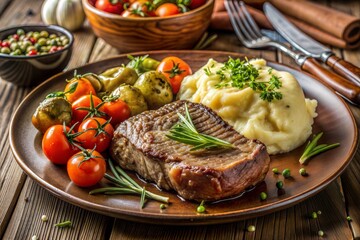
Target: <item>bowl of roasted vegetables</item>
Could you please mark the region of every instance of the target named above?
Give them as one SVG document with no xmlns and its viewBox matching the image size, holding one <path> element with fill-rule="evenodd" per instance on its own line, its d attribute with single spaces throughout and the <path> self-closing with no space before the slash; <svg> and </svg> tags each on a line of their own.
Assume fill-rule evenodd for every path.
<svg viewBox="0 0 360 240">
<path fill-rule="evenodd" d="M 17 26 L 0 30 L 0 77 L 4 80 L 20 86 L 36 86 L 44 80 L 53 75 L 63 70 L 67 65 L 70 59 L 72 51 L 72 47 L 74 39 L 72 34 L 66 29 L 59 26 L 51 25 L 29 25 L 25 26 Z"/>
<path fill-rule="evenodd" d="M 214 0 L 139 0 L 135 1 L 131 0 L 119 1 L 87 0 L 82 1 L 84 7 L 85 13 L 96 35 L 121 52 L 141 51 L 167 49 L 189 49 L 193 48 L 203 35 L 210 23 L 210 20 L 214 5 Z"/>
</svg>

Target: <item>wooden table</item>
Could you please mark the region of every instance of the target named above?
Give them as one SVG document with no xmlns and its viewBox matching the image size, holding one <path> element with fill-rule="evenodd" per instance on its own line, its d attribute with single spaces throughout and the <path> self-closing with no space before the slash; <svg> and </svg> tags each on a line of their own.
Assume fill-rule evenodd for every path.
<svg viewBox="0 0 360 240">
<path fill-rule="evenodd" d="M 338 179 L 317 195 L 293 207 L 261 217 L 227 224 L 217 225 L 184 227 L 180 226 L 164 226 L 136 223 L 109 217 L 91 212 L 72 205 L 60 200 L 42 188 L 25 174 L 17 164 L 11 152 L 8 139 L 8 125 L 14 111 L 31 89 L 18 87 L 1 80 L 0 85 L 0 153 L 0 238 L 7 239 L 30 239 L 34 234 L 41 239 L 218 239 L 318 239 L 318 230 L 323 230 L 325 234 L 324 238 L 333 239 L 360 239 L 360 156 L 358 151 L 350 165 Z M 72 68 L 116 55 L 117 51 L 95 36 L 87 23 L 83 29 L 75 33 L 76 38 L 73 55 L 68 67 Z M 40 12 L 42 1 L 38 0 L 0 0 L 0 28 L 21 24 L 40 23 Z M 257 56 L 294 66 L 293 61 L 276 51 L 264 50 L 254 51 L 242 47 L 233 33 L 218 32 L 219 37 L 208 49 L 241 52 L 254 56 Z M 360 16 L 360 2 L 355 0 L 346 2 L 329 0 L 323 3 L 350 13 Z M 345 51 L 333 49 L 338 54 L 356 65 L 360 65 L 360 51 Z M 71 219 L 74 227 L 66 229 L 56 228 L 52 225 L 65 219 Z M 308 214 L 319 209 L 323 213 L 316 219 L 309 219 Z M 360 108 L 350 106 L 359 124 L 360 118 Z M 46 223 L 42 222 L 41 217 L 44 213 L 52 220 Z M 256 226 L 256 232 L 247 232 L 246 228 L 250 225 Z M 348 215 L 353 219 L 349 222 L 345 219 Z"/>
</svg>

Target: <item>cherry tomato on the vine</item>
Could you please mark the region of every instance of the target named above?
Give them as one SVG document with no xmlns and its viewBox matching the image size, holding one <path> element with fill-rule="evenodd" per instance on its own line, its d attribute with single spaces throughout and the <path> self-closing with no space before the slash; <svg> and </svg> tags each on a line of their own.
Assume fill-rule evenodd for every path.
<svg viewBox="0 0 360 240">
<path fill-rule="evenodd" d="M 157 16 L 162 17 L 175 15 L 180 13 L 179 7 L 176 4 L 172 3 L 166 3 L 162 4 L 158 7 L 157 8 L 155 12 Z"/>
<path fill-rule="evenodd" d="M 124 8 L 124 3 L 129 1 L 123 0 L 97 0 L 95 4 L 95 7 L 100 10 L 107 12 L 116 14 L 120 14 L 123 12 Z"/>
<path fill-rule="evenodd" d="M 178 93 L 179 89 L 180 89 L 181 83 L 184 78 L 185 77 L 193 73 L 190 67 L 186 62 L 181 59 L 180 58 L 171 56 L 172 57 L 167 57 L 163 59 L 157 69 L 157 71 L 159 71 L 163 73 L 167 78 L 169 82 L 170 83 L 174 94 Z"/>
<path fill-rule="evenodd" d="M 96 151 L 101 152 L 105 151 L 109 147 L 114 133 L 114 129 L 110 123 L 110 122 L 102 118 L 95 117 L 93 118 L 89 118 L 84 120 L 80 125 L 77 131 L 83 133 L 76 138 L 84 148 L 93 149 L 95 148 Z"/>
<path fill-rule="evenodd" d="M 77 153 L 70 157 L 67 163 L 67 169 L 68 175 L 72 182 L 78 186 L 83 187 L 89 187 L 94 185 L 102 179 L 105 174 L 106 170 L 106 163 L 103 157 L 98 151 L 92 150 L 87 149 Z"/>
<path fill-rule="evenodd" d="M 80 150 L 72 144 L 75 139 L 76 141 L 76 134 L 68 127 L 61 125 L 55 125 L 49 128 L 48 128 L 43 137 L 42 142 L 42 148 L 43 152 L 48 159 L 55 164 L 66 164 L 69 158 Z"/>
<path fill-rule="evenodd" d="M 107 117 L 111 119 L 110 123 L 115 127 L 120 123 L 124 121 L 130 117 L 131 116 L 131 112 L 129 107 L 125 102 L 118 98 L 113 99 L 109 98 L 109 99 L 105 101 L 104 105 L 102 107 L 102 111 L 106 113 Z"/>
<path fill-rule="evenodd" d="M 96 95 L 96 92 L 90 81 L 84 78 L 78 77 L 75 77 L 65 86 L 65 90 L 64 90 L 66 98 L 71 104 L 82 96 L 87 95 L 89 95 L 91 92 L 93 96 Z"/>
<path fill-rule="evenodd" d="M 81 123 L 85 118 L 90 117 L 98 117 L 105 116 L 105 114 L 102 110 L 102 100 L 96 96 L 95 96 L 91 94 L 89 95 L 85 95 L 76 100 L 72 105 L 72 125 L 78 122 Z"/>
</svg>

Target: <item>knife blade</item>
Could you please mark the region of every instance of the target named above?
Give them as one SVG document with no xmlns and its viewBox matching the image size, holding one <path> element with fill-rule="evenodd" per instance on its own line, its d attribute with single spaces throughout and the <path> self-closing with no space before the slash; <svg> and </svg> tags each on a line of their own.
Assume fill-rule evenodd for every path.
<svg viewBox="0 0 360 240">
<path fill-rule="evenodd" d="M 307 55 L 320 60 L 326 64 L 333 70 L 340 75 L 354 83 L 360 86 L 360 69 L 352 64 L 336 56 L 331 50 L 331 49 L 316 41 L 304 33 L 300 30 L 293 24 L 281 13 L 274 6 L 267 2 L 264 5 L 264 12 L 268 19 L 275 29 L 277 31 L 293 46 Z"/>
</svg>

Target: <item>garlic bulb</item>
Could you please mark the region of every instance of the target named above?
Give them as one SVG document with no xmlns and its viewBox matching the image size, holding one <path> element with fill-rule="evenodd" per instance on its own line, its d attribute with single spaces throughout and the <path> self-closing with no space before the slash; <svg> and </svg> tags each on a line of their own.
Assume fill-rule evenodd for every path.
<svg viewBox="0 0 360 240">
<path fill-rule="evenodd" d="M 82 6 L 81 0 L 45 0 L 42 6 L 41 12 L 41 16 L 44 23 L 49 24 L 54 24 L 59 25 L 66 28 L 71 31 L 75 31 L 81 27 L 85 19 L 85 15 Z"/>
</svg>

